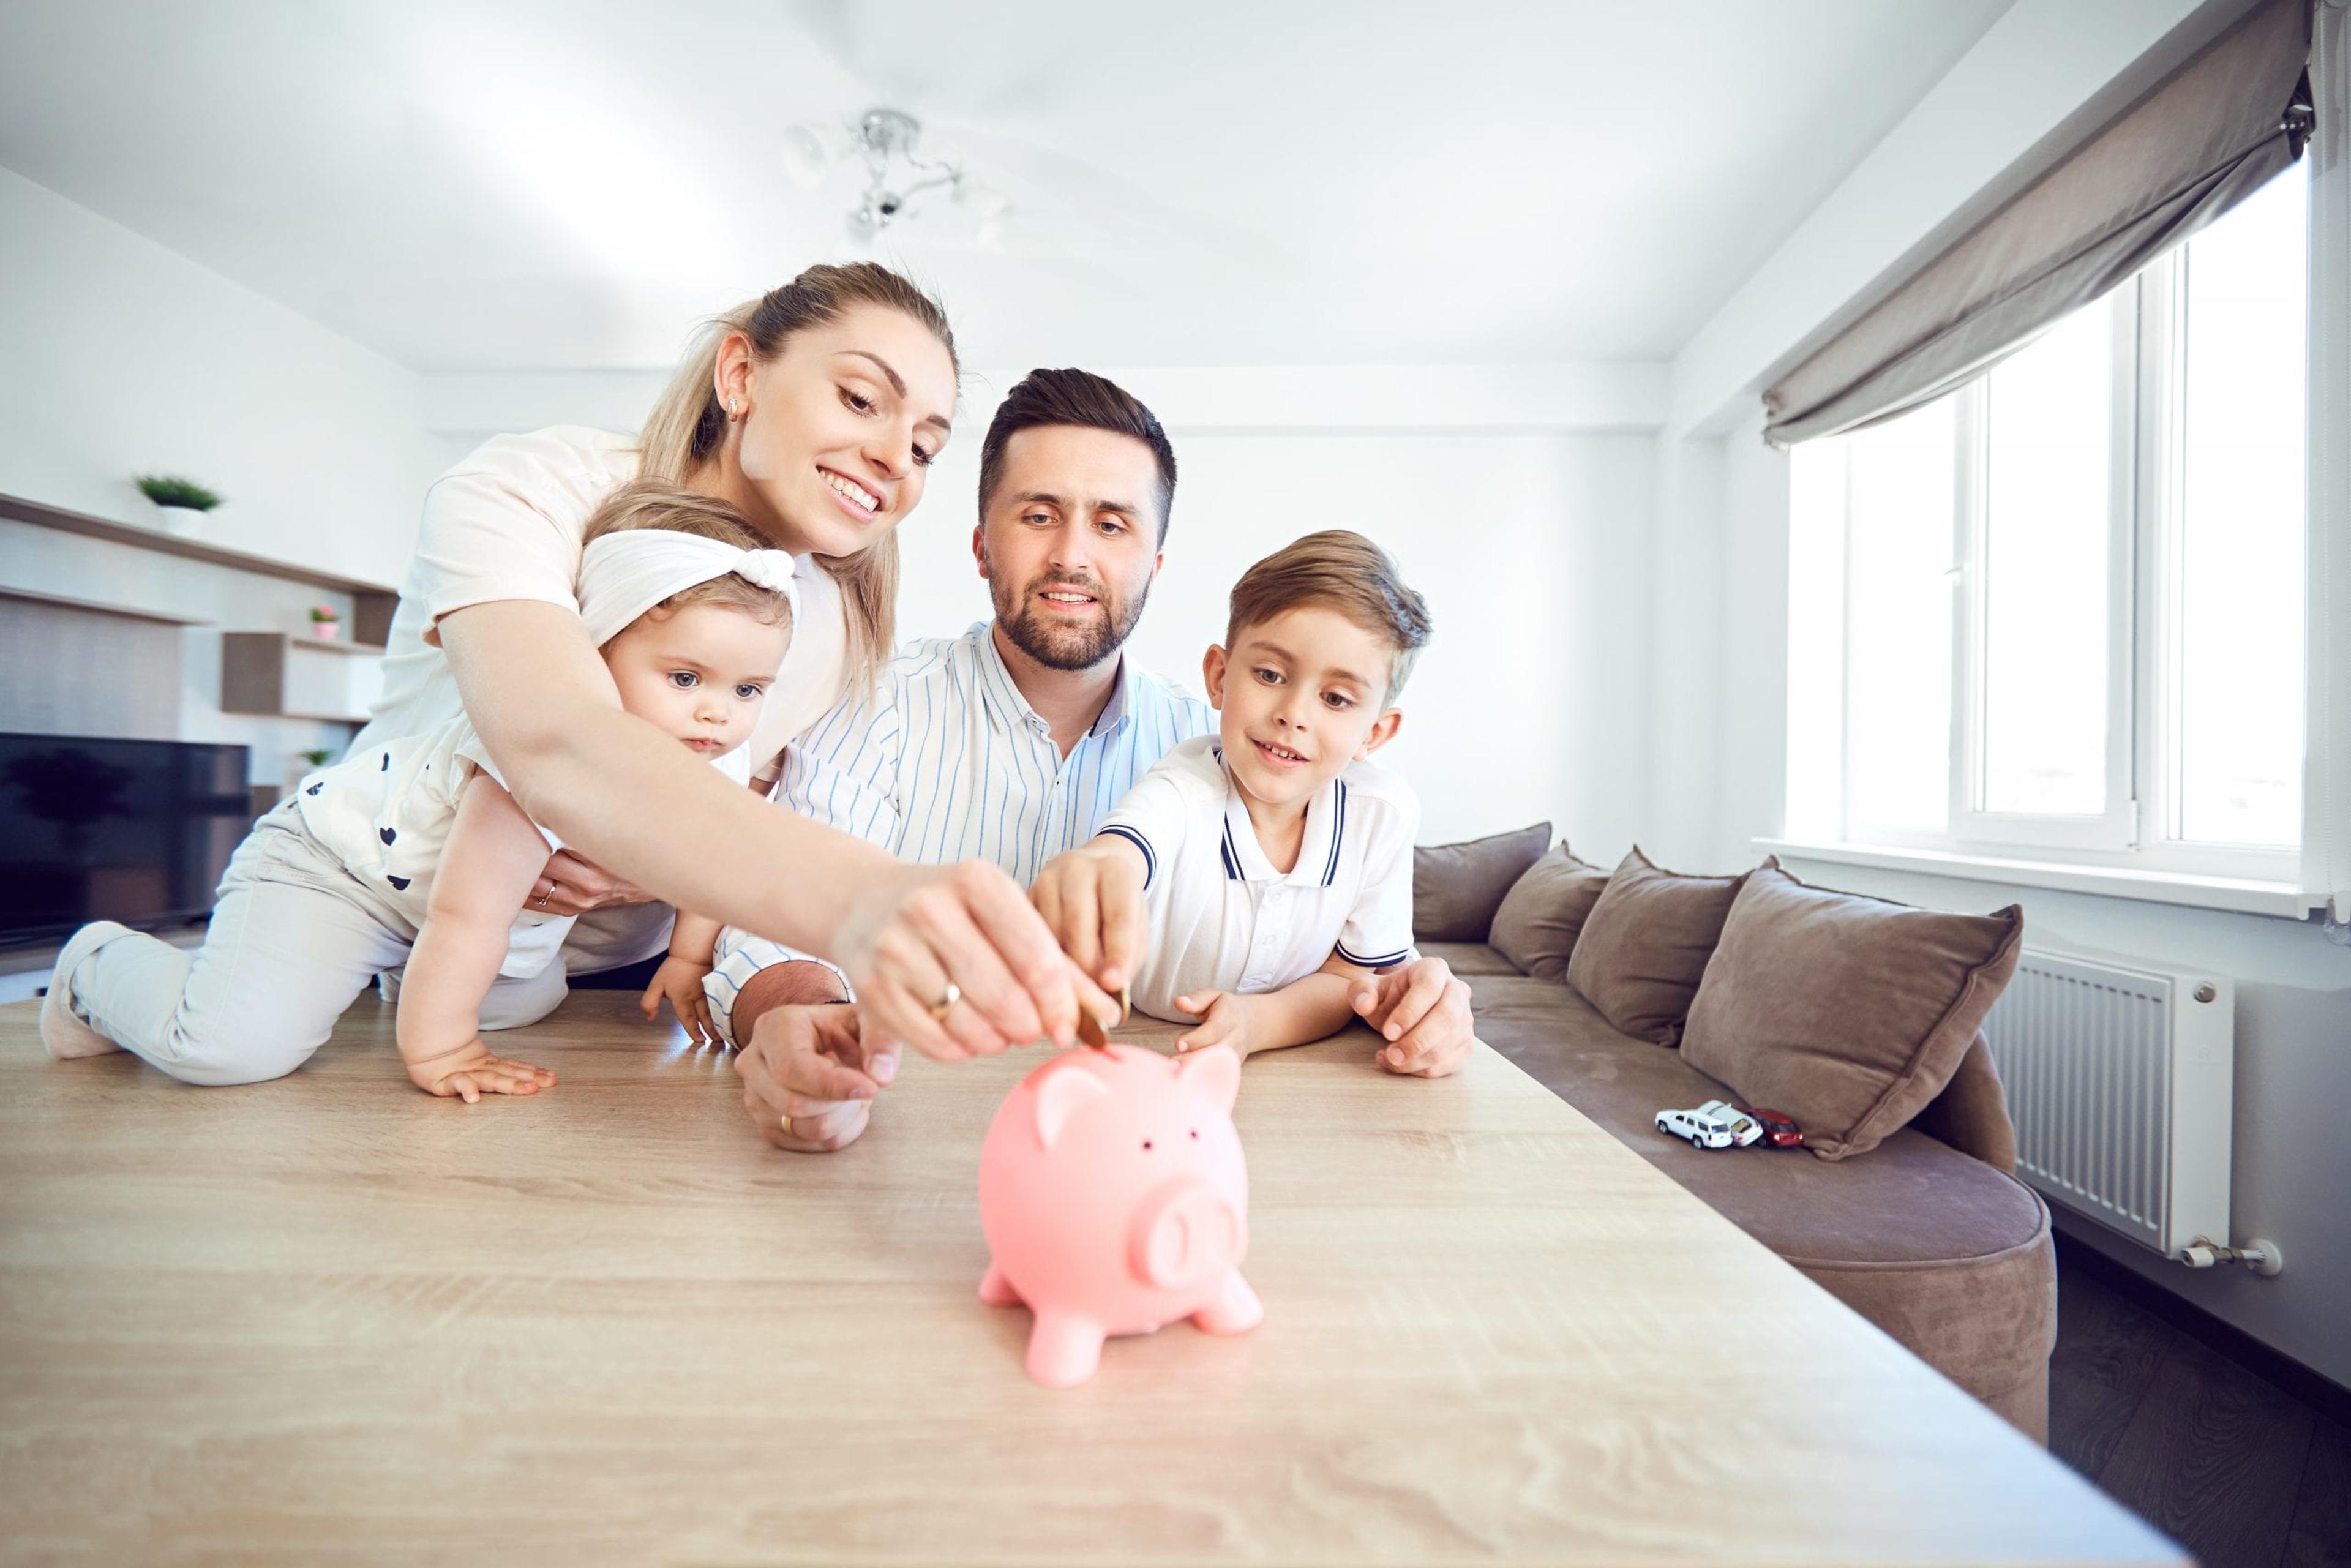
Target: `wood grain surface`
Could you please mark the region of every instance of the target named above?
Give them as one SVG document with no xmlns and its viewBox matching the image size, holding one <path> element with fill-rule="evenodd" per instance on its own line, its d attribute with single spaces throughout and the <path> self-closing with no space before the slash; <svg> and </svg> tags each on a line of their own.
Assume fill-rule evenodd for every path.
<svg viewBox="0 0 2351 1568">
<path fill-rule="evenodd" d="M 1363 1030 L 1249 1063 L 1237 1114 L 1252 1166 L 1250 1281 L 1268 1309 L 1259 1331 L 1221 1340 L 1183 1325 L 1111 1343 L 1091 1384 L 1050 1393 L 1021 1375 L 1027 1312 L 983 1307 L 974 1171 L 987 1117 L 1036 1052 L 951 1067 L 912 1060 L 858 1145 L 829 1157 L 775 1153 L 750 1130 L 728 1061 L 642 1024 L 625 994 L 593 992 L 498 1046 L 562 1075 L 549 1094 L 471 1107 L 419 1095 L 399 1074 L 388 1010 L 365 998 L 305 1070 L 267 1086 L 193 1090 L 120 1056 L 58 1064 L 38 1050 L 33 1002 L 0 1009 L 0 1548 L 9 1561 L 858 1563 L 2181 1563 L 2177 1550 L 1490 1051 L 1445 1082 L 1381 1074 Z M 1163 1048 L 1173 1031 L 1145 1025 L 1124 1037 Z"/>
</svg>

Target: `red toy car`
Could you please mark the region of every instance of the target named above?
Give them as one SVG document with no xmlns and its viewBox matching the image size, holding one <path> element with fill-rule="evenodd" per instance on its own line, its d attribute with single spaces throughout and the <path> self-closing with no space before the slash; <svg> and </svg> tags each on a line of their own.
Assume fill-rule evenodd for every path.
<svg viewBox="0 0 2351 1568">
<path fill-rule="evenodd" d="M 1763 1141 L 1772 1147 L 1794 1147 L 1802 1145 L 1804 1139 L 1802 1131 L 1793 1120 L 1782 1113 L 1741 1105 L 1737 1107 L 1740 1112 L 1755 1120 L 1763 1130 Z"/>
</svg>

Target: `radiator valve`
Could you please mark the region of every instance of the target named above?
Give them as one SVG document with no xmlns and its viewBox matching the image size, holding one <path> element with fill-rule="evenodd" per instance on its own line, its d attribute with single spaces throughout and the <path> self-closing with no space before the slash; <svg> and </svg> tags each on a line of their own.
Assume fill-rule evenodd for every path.
<svg viewBox="0 0 2351 1568">
<path fill-rule="evenodd" d="M 2244 1248 L 2228 1247 L 2199 1238 L 2182 1249 L 2178 1260 L 2192 1269 L 2203 1270 L 2228 1263 L 2242 1263 L 2258 1275 L 2274 1276 L 2283 1270 L 2282 1251 L 2275 1242 L 2258 1237 Z"/>
</svg>

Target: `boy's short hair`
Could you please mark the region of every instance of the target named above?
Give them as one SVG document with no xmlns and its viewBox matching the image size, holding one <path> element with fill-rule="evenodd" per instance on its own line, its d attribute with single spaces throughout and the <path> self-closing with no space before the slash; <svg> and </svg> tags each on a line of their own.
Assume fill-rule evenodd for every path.
<svg viewBox="0 0 2351 1568">
<path fill-rule="evenodd" d="M 717 497 L 648 482 L 632 482 L 617 489 L 594 511 L 583 532 L 582 548 L 600 538 L 618 531 L 657 528 L 699 536 L 748 550 L 774 548 L 733 505 Z M 670 614 L 695 603 L 714 603 L 749 613 L 768 625 L 784 625 L 791 622 L 790 601 L 781 593 L 729 572 L 684 589 L 650 607 L 646 613 Z"/>
<path fill-rule="evenodd" d="M 1029 428 L 1060 425 L 1099 429 L 1137 439 L 1152 452 L 1157 471 L 1157 542 L 1165 544 L 1176 480 L 1176 465 L 1171 444 L 1157 418 L 1144 403 L 1108 379 L 1081 369 L 1040 369 L 1012 387 L 996 412 L 982 443 L 978 497 L 982 519 L 1001 481 L 1005 448 L 1013 435 Z"/>
<path fill-rule="evenodd" d="M 1251 566 L 1231 589 L 1226 646 L 1236 646 L 1243 630 L 1307 604 L 1325 607 L 1391 644 L 1393 658 L 1385 701 L 1392 702 L 1404 686 L 1419 653 L 1433 632 L 1425 599 L 1404 582 L 1391 558 L 1370 539 L 1350 530 L 1335 529 L 1308 535 Z"/>
</svg>

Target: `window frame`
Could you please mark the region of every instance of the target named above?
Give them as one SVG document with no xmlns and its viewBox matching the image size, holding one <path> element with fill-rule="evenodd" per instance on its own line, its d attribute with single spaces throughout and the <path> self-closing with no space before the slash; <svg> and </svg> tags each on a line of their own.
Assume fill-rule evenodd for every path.
<svg viewBox="0 0 2351 1568">
<path fill-rule="evenodd" d="M 2173 249 L 2092 308 L 2115 310 L 2115 428 L 2110 441 L 2105 807 L 2099 813 L 2044 816 L 1984 810 L 1988 459 L 1987 374 L 1955 392 L 1951 568 L 1949 810 L 1940 833 L 1856 823 L 1851 807 L 1854 669 L 1852 469 L 1850 449 L 1837 445 L 1835 530 L 1836 701 L 1809 727 L 1834 726 L 1836 764 L 1830 799 L 1792 800 L 1791 841 L 1802 842 L 1798 812 L 1817 828 L 1834 826 L 1836 846 L 1915 850 L 1935 856 L 2273 886 L 2304 886 L 2314 827 L 2307 779 L 2297 843 L 2285 847 L 2189 841 L 2178 836 L 2180 817 L 2178 721 L 2182 664 L 2182 493 L 2185 318 L 2184 249 Z M 2283 177 L 2305 179 L 2314 242 L 2319 194 L 2314 169 L 2301 162 Z M 2322 525 L 2305 489 L 2304 537 Z M 2314 291 L 2325 273 L 2314 264 L 2309 285 Z M 2316 330 L 2315 310 L 2305 308 L 2306 330 Z M 2307 756 L 2314 737 L 2306 721 L 2304 746 Z"/>
</svg>

